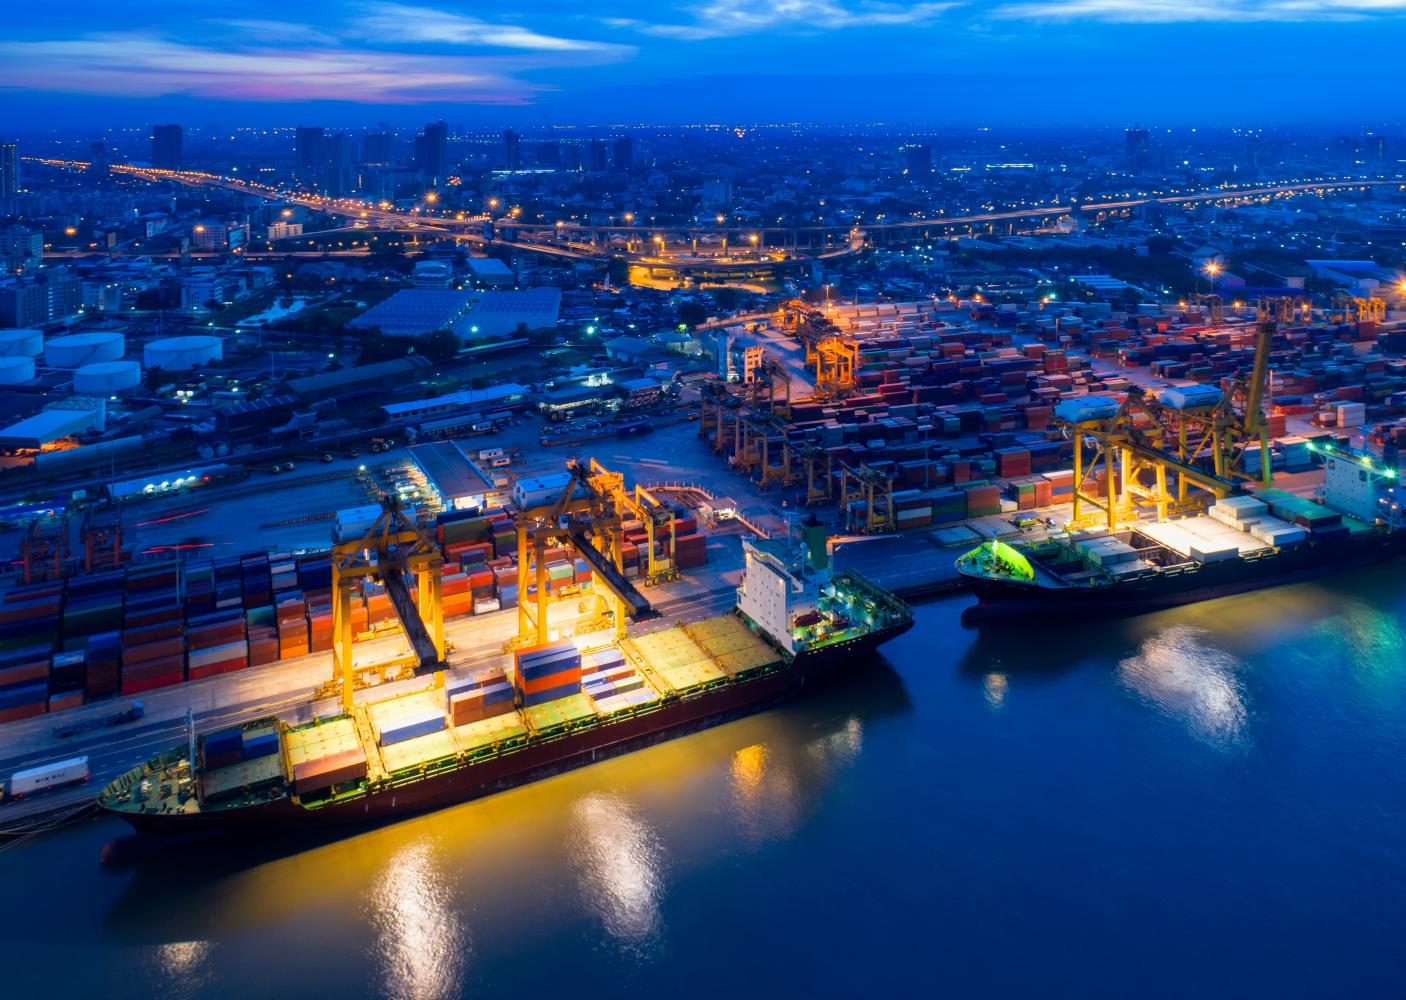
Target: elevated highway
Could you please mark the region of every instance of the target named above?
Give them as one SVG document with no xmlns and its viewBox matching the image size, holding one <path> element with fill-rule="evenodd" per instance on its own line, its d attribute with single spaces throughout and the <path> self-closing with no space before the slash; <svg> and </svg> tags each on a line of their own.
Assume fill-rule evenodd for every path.
<svg viewBox="0 0 1406 1000">
<path fill-rule="evenodd" d="M 627 213 L 620 224 L 597 225 L 564 221 L 549 224 L 521 223 L 509 216 L 439 214 L 429 205 L 409 209 L 347 197 L 331 197 L 266 185 L 231 177 L 192 171 L 173 171 L 129 165 L 112 165 L 111 172 L 150 181 L 219 189 L 294 204 L 376 228 L 435 233 L 480 246 L 501 246 L 577 262 L 599 262 L 616 257 L 645 269 L 708 277 L 744 270 L 756 272 L 793 270 L 816 260 L 828 260 L 855 254 L 866 246 L 992 232 L 1003 224 L 1013 232 L 1019 223 L 1122 214 L 1146 205 L 1192 205 L 1200 203 L 1254 203 L 1278 197 L 1369 189 L 1382 185 L 1406 189 L 1404 180 L 1324 179 L 1245 187 L 1223 186 L 1195 192 L 1027 206 L 961 215 L 938 215 L 920 219 L 752 228 L 726 224 L 635 225 Z M 39 159 L 40 163 L 60 168 L 85 169 L 88 162 Z"/>
</svg>

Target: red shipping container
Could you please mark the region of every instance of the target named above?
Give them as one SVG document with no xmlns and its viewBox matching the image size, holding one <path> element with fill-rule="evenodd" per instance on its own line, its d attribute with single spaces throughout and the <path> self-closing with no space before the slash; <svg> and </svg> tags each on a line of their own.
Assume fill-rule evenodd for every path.
<svg viewBox="0 0 1406 1000">
<path fill-rule="evenodd" d="M 185 648 L 184 637 L 179 636 L 174 638 L 167 639 L 132 647 L 125 647 L 123 651 L 123 661 L 124 667 L 129 664 L 139 664 L 176 655 L 183 655 Z"/>
<path fill-rule="evenodd" d="M 15 721 L 44 714 L 46 707 L 45 702 L 41 701 L 27 705 L 23 705 L 0 709 L 0 723 Z"/>
</svg>

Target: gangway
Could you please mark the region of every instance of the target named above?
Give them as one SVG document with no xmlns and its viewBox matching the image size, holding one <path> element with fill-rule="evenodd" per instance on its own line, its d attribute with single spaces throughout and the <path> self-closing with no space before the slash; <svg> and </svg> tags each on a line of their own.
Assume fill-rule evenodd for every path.
<svg viewBox="0 0 1406 1000">
<path fill-rule="evenodd" d="M 652 604 L 639 591 L 594 544 L 586 530 L 578 529 L 571 532 L 570 538 L 579 555 L 589 564 L 596 575 L 611 593 L 623 603 L 630 618 L 636 621 L 648 620 L 659 617 L 659 613 L 652 608 Z"/>
<path fill-rule="evenodd" d="M 402 566 L 396 566 L 392 572 L 382 567 L 382 581 L 393 608 L 417 661 L 417 669 L 422 671 L 434 668 L 441 658 L 438 650 L 409 592 L 406 581 L 408 571 Z"/>
</svg>

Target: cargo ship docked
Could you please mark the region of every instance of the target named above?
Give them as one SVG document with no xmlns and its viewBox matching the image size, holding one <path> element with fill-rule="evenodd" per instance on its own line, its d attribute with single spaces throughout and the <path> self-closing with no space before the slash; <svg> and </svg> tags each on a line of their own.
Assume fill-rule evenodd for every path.
<svg viewBox="0 0 1406 1000">
<path fill-rule="evenodd" d="M 111 782 L 97 797 L 100 807 L 126 820 L 138 833 L 174 838 L 263 829 L 310 830 L 341 824 L 366 824 L 467 801 L 757 712 L 794 695 L 827 672 L 863 669 L 873 648 L 912 627 L 912 612 L 905 604 L 857 575 L 830 570 L 823 533 L 806 528 L 801 540 L 746 540 L 745 569 L 732 613 L 634 636 L 592 650 L 567 639 L 518 650 L 502 666 L 464 675 L 442 670 L 424 690 L 292 727 L 274 717 L 209 734 L 169 750 Z"/>
<path fill-rule="evenodd" d="M 963 617 L 969 623 L 1074 612 L 1107 616 L 1132 615 L 1306 580 L 1380 563 L 1406 551 L 1396 472 L 1362 453 L 1326 448 L 1321 451 L 1325 475 L 1321 502 L 1311 501 L 1276 488 L 1216 500 L 1204 515 L 1161 522 L 1139 522 L 1120 531 L 1075 531 L 1034 544 L 1014 545 L 992 539 L 959 559 L 957 565 L 980 600 Z"/>
</svg>

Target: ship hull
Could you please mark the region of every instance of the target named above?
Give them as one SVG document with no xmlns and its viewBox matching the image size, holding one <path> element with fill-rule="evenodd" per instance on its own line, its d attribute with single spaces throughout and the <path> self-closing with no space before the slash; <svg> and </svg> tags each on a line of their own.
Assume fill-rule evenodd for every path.
<svg viewBox="0 0 1406 1000">
<path fill-rule="evenodd" d="M 1028 618 L 1076 613 L 1081 616 L 1125 617 L 1319 578 L 1380 564 L 1406 552 L 1406 532 L 1375 534 L 1330 546 L 1310 543 L 1299 548 L 1282 550 L 1275 556 L 1253 560 L 1234 560 L 1201 566 L 1196 572 L 1161 573 L 1151 577 L 1095 586 L 1050 586 L 974 577 L 970 580 L 979 604 L 966 610 L 962 619 L 968 624 L 996 622 L 1013 617 Z"/>
<path fill-rule="evenodd" d="M 377 788 L 362 796 L 309 808 L 288 797 L 226 810 L 175 814 L 115 812 L 139 834 L 165 839 L 198 838 L 272 829 L 309 832 L 335 827 L 375 824 L 477 799 L 721 724 L 773 707 L 911 627 L 911 620 L 820 651 L 801 654 L 789 667 L 751 680 L 676 700 L 653 712 L 518 749 L 501 756 L 392 787 Z"/>
</svg>

